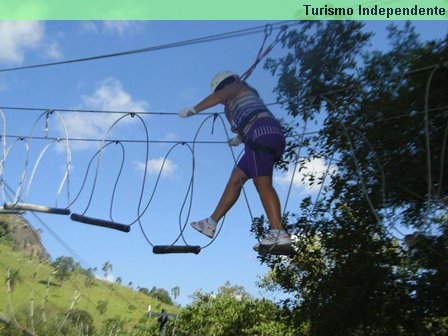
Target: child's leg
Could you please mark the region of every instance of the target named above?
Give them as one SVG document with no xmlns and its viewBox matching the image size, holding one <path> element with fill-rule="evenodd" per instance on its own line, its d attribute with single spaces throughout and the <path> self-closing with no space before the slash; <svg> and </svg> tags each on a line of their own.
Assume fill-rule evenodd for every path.
<svg viewBox="0 0 448 336">
<path fill-rule="evenodd" d="M 254 183 L 258 192 L 263 206 L 269 221 L 270 225 L 270 229 L 279 230 L 283 230 L 281 215 L 280 202 L 277 194 L 272 184 L 272 176 L 259 176 L 253 178 Z"/>
<path fill-rule="evenodd" d="M 217 206 L 211 217 L 217 224 L 221 219 L 229 210 L 235 203 L 239 197 L 241 191 L 244 184 L 248 179 L 247 175 L 240 168 L 236 167 L 232 172 L 228 182 Z"/>
<path fill-rule="evenodd" d="M 254 182 L 270 224 L 270 231 L 259 243 L 254 246 L 255 250 L 262 253 L 269 253 L 274 247 L 281 250 L 276 251 L 277 254 L 283 254 L 288 255 L 292 253 L 293 251 L 291 247 L 291 240 L 289 235 L 283 228 L 281 215 L 280 202 L 277 194 L 272 185 L 272 176 L 259 176 L 253 178 Z M 268 246 L 269 250 L 265 250 Z"/>
</svg>

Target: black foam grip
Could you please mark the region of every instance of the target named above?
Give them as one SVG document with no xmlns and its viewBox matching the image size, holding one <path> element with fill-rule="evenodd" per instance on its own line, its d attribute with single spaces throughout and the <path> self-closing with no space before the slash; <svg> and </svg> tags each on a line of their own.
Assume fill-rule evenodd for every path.
<svg viewBox="0 0 448 336">
<path fill-rule="evenodd" d="M 161 254 L 182 253 L 190 253 L 199 254 L 201 250 L 201 246 L 187 245 L 183 246 L 173 245 L 157 245 L 153 247 L 153 253 L 156 254 Z"/>
<path fill-rule="evenodd" d="M 73 213 L 70 218 L 74 221 L 80 222 L 86 224 L 103 227 L 111 229 L 118 230 L 124 232 L 129 232 L 130 230 L 130 226 L 109 221 L 89 217 Z"/>
</svg>

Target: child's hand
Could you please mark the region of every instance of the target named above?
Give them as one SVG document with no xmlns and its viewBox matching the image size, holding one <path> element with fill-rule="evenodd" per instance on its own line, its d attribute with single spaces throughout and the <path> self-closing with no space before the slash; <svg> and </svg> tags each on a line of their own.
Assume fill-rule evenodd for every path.
<svg viewBox="0 0 448 336">
<path fill-rule="evenodd" d="M 241 144 L 242 142 L 239 136 L 237 136 L 233 138 L 229 140 L 228 139 L 228 144 L 231 146 L 237 146 Z"/>
<path fill-rule="evenodd" d="M 192 108 L 185 108 L 178 112 L 178 116 L 184 118 L 186 118 L 194 115 L 197 114 L 197 113 L 194 107 L 190 107 Z"/>
</svg>

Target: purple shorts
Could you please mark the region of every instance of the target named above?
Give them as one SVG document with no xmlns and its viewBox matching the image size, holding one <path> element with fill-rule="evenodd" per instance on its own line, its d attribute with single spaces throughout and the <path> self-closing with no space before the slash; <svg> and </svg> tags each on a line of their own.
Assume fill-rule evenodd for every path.
<svg viewBox="0 0 448 336">
<path fill-rule="evenodd" d="M 250 129 L 247 135 L 247 141 L 245 141 L 245 152 L 237 165 L 249 178 L 261 176 L 272 176 L 274 164 L 280 159 L 285 149 L 285 140 L 282 129 L 278 121 L 273 118 L 266 117 L 256 120 Z M 256 145 L 248 145 L 249 141 Z M 257 144 L 261 146 L 257 148 Z"/>
</svg>

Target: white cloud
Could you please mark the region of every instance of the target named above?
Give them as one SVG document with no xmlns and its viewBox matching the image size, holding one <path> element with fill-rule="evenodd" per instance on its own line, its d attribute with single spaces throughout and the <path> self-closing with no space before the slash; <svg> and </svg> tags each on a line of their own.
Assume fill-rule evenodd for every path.
<svg viewBox="0 0 448 336">
<path fill-rule="evenodd" d="M 164 157 L 161 157 L 157 159 L 152 159 L 148 161 L 147 166 L 147 172 L 151 174 L 155 174 L 158 175 L 163 165 L 162 176 L 166 177 L 167 176 L 171 175 L 176 171 L 178 167 L 177 166 L 172 160 L 166 159 L 164 163 Z M 144 172 L 145 168 L 145 163 L 143 162 L 137 162 L 135 165 L 138 170 Z"/>
<path fill-rule="evenodd" d="M 116 33 L 119 35 L 124 35 L 125 32 L 128 31 L 133 28 L 133 26 L 132 21 L 118 20 L 115 20 L 111 21 L 103 21 L 102 24 L 105 31 L 108 32 Z"/>
<path fill-rule="evenodd" d="M 293 181 L 293 187 L 301 188 L 308 192 L 315 192 L 319 190 L 320 186 L 321 185 L 316 183 L 322 178 L 323 178 L 328 168 L 328 166 L 324 160 L 319 158 L 316 158 L 311 161 L 306 163 L 305 167 L 299 172 L 299 169 L 297 168 Z M 293 167 L 285 174 L 279 175 L 274 175 L 274 181 L 279 184 L 284 186 L 288 186 L 291 182 L 293 174 Z M 332 165 L 329 169 L 329 175 L 333 174 L 337 170 L 336 166 Z M 312 186 L 309 178 L 310 173 L 315 176 L 314 183 Z M 327 175 L 327 183 L 328 183 L 329 178 Z"/>
<path fill-rule="evenodd" d="M 103 111 L 124 111 L 141 112 L 145 110 L 148 105 L 146 101 L 134 100 L 130 94 L 125 91 L 121 82 L 113 78 L 107 78 L 98 84 L 94 92 L 90 95 L 85 95 L 81 97 L 82 103 L 81 109 L 87 109 Z M 108 130 L 116 120 L 123 116 L 121 114 L 107 113 L 90 113 L 76 112 L 74 113 L 67 113 L 64 117 L 70 137 L 79 138 L 103 138 Z M 95 143 L 79 142 L 72 142 L 71 145 L 75 149 L 84 149 Z M 133 122 L 136 118 L 124 117 L 119 124 L 124 124 Z"/>
<path fill-rule="evenodd" d="M 1 48 L 0 57 L 0 62 L 15 64 L 21 64 L 23 61 L 27 51 L 35 49 L 39 47 L 44 37 L 45 30 L 44 23 L 40 21 L 0 21 L 0 44 Z"/>
<path fill-rule="evenodd" d="M 27 54 L 32 51 L 38 51 L 40 55 L 50 59 L 61 59 L 63 55 L 59 48 L 58 43 L 45 35 L 45 23 L 42 21 L 0 21 L 0 44 L 1 48 L 0 57 L 0 62 L 7 64 L 22 64 L 24 61 Z"/>
<path fill-rule="evenodd" d="M 92 21 L 81 21 L 81 32 L 88 33 L 98 33 L 99 31 L 99 29 L 97 25 Z"/>
<path fill-rule="evenodd" d="M 133 33 L 141 29 L 146 22 L 138 21 L 114 20 L 108 21 L 102 21 L 98 22 L 88 21 L 83 21 L 81 24 L 81 31 L 85 33 L 98 33 L 115 34 L 121 36 L 129 33 Z"/>
<path fill-rule="evenodd" d="M 102 81 L 97 87 L 95 91 L 92 95 L 83 96 L 82 99 L 84 105 L 89 108 L 104 110 L 127 110 L 137 112 L 143 111 L 147 104 L 145 101 L 134 101 L 130 94 L 125 91 L 121 82 L 118 80 L 109 77 Z"/>
<path fill-rule="evenodd" d="M 46 47 L 46 53 L 49 58 L 54 59 L 62 59 L 63 57 L 63 55 L 60 49 L 58 44 L 55 42 L 50 42 L 52 43 L 48 43 Z"/>
</svg>

